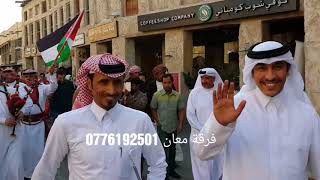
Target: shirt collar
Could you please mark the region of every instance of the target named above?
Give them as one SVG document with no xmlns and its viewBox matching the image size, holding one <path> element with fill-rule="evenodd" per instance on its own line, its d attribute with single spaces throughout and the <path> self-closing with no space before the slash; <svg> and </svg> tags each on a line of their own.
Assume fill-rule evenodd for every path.
<svg viewBox="0 0 320 180">
<path fill-rule="evenodd" d="M 10 83 L 7 83 L 8 86 L 13 87 L 15 86 L 16 82 L 17 81 L 14 81 Z"/>
<path fill-rule="evenodd" d="M 102 108 L 93 101 L 90 108 L 93 113 L 95 116 L 97 120 L 101 122 L 106 114 L 112 114 L 113 110 L 114 112 L 116 108 L 117 108 L 118 104 L 117 102 L 116 105 L 112 108 L 109 110 L 108 111 Z"/>
<path fill-rule="evenodd" d="M 285 88 L 277 95 L 273 97 L 268 96 L 263 93 L 257 86 L 255 90 L 257 93 L 257 97 L 260 102 L 265 109 L 271 101 L 277 108 L 281 108 L 279 107 L 284 103 L 285 89 Z"/>
<path fill-rule="evenodd" d="M 205 88 L 202 86 L 201 85 L 201 89 L 206 92 L 213 92 L 214 88 L 215 87 L 213 87 L 209 89 Z"/>
<path fill-rule="evenodd" d="M 265 109 L 266 107 L 270 101 L 271 99 L 271 97 L 270 96 L 266 96 L 257 86 L 255 90 L 257 95 L 258 100 Z"/>
</svg>

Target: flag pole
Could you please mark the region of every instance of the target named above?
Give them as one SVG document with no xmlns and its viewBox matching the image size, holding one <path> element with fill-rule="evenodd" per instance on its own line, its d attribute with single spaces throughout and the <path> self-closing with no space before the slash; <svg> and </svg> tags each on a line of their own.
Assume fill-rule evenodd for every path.
<svg viewBox="0 0 320 180">
<path fill-rule="evenodd" d="M 70 33 L 69 33 L 67 37 L 66 36 L 66 41 L 64 42 L 62 47 L 58 53 L 58 54 L 55 59 L 52 65 L 49 70 L 50 73 L 50 71 L 56 64 L 56 63 L 64 49 L 67 43 L 68 38 L 70 37 Z M 81 18 L 82 18 L 84 13 L 84 9 L 79 15 L 79 16 L 75 22 L 78 22 L 80 17 Z M 74 30 L 75 26 L 75 24 L 74 24 L 68 32 L 71 32 Z"/>
</svg>

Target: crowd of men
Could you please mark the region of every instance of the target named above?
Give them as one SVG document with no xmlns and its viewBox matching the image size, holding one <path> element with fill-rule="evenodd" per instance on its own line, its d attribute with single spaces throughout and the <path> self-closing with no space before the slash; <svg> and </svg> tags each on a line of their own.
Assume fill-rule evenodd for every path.
<svg viewBox="0 0 320 180">
<path fill-rule="evenodd" d="M 235 84 L 227 80 L 223 81 L 216 70 L 212 68 L 204 68 L 199 70 L 196 83 L 188 98 L 184 99 L 174 87 L 174 78 L 163 64 L 158 65 L 152 69 L 153 78 L 147 80 L 139 66 L 130 66 L 125 60 L 110 54 L 94 55 L 87 59 L 80 68 L 75 83 L 67 80 L 64 68 L 50 67 L 48 74 L 38 74 L 32 69 L 21 72 L 23 77 L 19 77 L 14 69 L 6 68 L 1 72 L 0 101 L 0 180 L 54 180 L 61 162 L 67 157 L 70 180 L 94 179 L 127 180 L 141 180 L 141 165 L 145 162 L 148 168 L 147 178 L 151 180 L 163 180 L 172 177 L 178 179 L 182 177 L 175 170 L 176 143 L 164 146 L 165 141 L 174 142 L 174 138 L 182 131 L 187 120 L 191 127 L 190 142 L 190 153 L 194 180 L 237 180 L 274 179 L 307 180 L 309 176 L 320 179 L 320 119 L 304 90 L 304 84 L 288 46 L 274 41 L 257 43 L 249 49 L 245 59 L 245 66 L 243 70 L 244 85 L 235 95 Z M 152 144 L 126 145 L 109 142 L 95 146 L 88 146 L 88 135 L 97 133 L 120 134 L 158 134 Z M 214 137 L 214 143 L 208 143 Z"/>
<path fill-rule="evenodd" d="M 13 67 L 7 67 L 1 70 L 0 77 L 1 81 L 0 88 L 1 113 L 0 117 L 1 121 L 1 134 L 0 141 L 1 145 L 0 152 L 0 159 L 4 162 L 0 169 L 0 180 L 15 179 L 30 179 L 36 166 L 38 163 L 43 153 L 47 135 L 52 124 L 57 115 L 71 110 L 72 104 L 72 96 L 75 88 L 73 83 L 65 78 L 66 72 L 64 68 L 59 68 L 53 67 L 47 75 L 42 73 L 38 75 L 37 71 L 30 69 L 21 72 L 21 77 Z"/>
</svg>

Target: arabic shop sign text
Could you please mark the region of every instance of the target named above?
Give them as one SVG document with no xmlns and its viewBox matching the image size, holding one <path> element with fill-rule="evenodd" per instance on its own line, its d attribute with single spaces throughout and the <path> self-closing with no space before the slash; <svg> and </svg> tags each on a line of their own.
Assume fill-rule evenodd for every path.
<svg viewBox="0 0 320 180">
<path fill-rule="evenodd" d="M 152 19 L 144 21 L 140 21 L 140 25 L 143 26 L 157 24 L 161 23 L 165 23 L 169 21 L 173 22 L 176 21 L 188 19 L 193 18 L 195 17 L 195 13 L 190 13 L 192 14 L 175 15 L 170 17 L 167 17 Z"/>
<path fill-rule="evenodd" d="M 139 31 L 148 31 L 171 28 L 191 25 L 195 25 L 204 23 L 222 21 L 227 20 L 265 15 L 286 12 L 294 11 L 298 10 L 299 0 L 226 0 L 207 4 L 184 8 L 162 12 L 138 16 L 138 27 Z"/>
</svg>

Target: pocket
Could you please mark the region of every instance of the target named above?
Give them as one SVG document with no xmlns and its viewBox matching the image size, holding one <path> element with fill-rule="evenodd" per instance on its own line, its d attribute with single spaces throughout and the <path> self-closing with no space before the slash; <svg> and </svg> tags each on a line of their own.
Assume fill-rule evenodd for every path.
<svg viewBox="0 0 320 180">
<path fill-rule="evenodd" d="M 131 176 L 136 176 L 134 168 L 134 165 L 136 169 L 139 175 L 140 175 L 140 171 L 141 155 L 141 150 L 137 145 L 136 147 L 130 146 L 124 146 L 123 148 L 123 152 L 122 156 L 119 161 L 120 174 L 119 175 L 120 178 L 128 178 Z"/>
<path fill-rule="evenodd" d="M 283 168 L 285 171 L 287 170 L 288 172 L 285 172 L 289 175 L 299 175 L 304 174 L 307 166 L 308 160 L 309 151 L 308 150 L 308 146 L 301 143 L 300 145 L 298 142 L 289 142 L 283 144 L 283 148 L 281 149 L 282 153 L 283 164 Z"/>
</svg>

